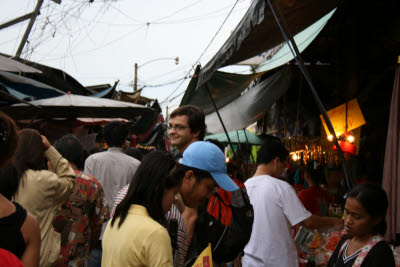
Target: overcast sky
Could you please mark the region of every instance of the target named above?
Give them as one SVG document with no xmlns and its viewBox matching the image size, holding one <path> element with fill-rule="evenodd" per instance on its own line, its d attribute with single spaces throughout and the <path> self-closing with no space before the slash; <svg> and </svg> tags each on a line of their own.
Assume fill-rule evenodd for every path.
<svg viewBox="0 0 400 267">
<path fill-rule="evenodd" d="M 173 0 L 165 1 L 148 0 L 144 1 L 132 0 L 96 0 L 90 5 L 88 0 L 65 0 L 59 5 L 49 0 L 44 0 L 40 15 L 37 19 L 21 57 L 36 62 L 63 70 L 69 74 L 85 86 L 107 83 L 111 84 L 120 79 L 119 90 L 133 91 L 134 63 L 138 62 L 138 88 L 144 85 L 156 87 L 144 87 L 143 96 L 157 98 L 162 105 L 164 116 L 167 104 L 170 111 L 178 106 L 189 79 L 183 80 L 199 58 L 203 67 L 219 49 L 239 22 L 251 4 L 251 0 Z M 1 0 L 0 24 L 34 10 L 37 0 Z M 0 31 L 0 52 L 12 55 L 16 52 L 27 25 L 27 21 Z M 179 57 L 179 64 L 175 65 L 174 57 Z M 207 50 L 205 50 L 216 34 L 215 39 Z M 228 16 L 226 21 L 218 34 L 216 33 Z M 171 58 L 162 60 L 154 59 Z"/>
</svg>

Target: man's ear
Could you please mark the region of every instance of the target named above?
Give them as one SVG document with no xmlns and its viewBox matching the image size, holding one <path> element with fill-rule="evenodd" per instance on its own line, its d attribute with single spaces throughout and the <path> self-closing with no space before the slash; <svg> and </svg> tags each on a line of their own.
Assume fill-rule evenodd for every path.
<svg viewBox="0 0 400 267">
<path fill-rule="evenodd" d="M 192 183 L 193 179 L 195 179 L 194 172 L 192 170 L 188 170 L 185 174 L 184 179 L 183 177 L 183 182 L 181 183 L 185 184 L 189 184 Z"/>
<path fill-rule="evenodd" d="M 194 133 L 194 137 L 198 139 L 200 132 L 200 130 Z"/>
</svg>

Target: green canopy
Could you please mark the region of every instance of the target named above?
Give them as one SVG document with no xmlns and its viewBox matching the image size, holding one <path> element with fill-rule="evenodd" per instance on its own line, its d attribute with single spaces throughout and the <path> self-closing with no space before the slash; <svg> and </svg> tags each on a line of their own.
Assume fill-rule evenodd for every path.
<svg viewBox="0 0 400 267">
<path fill-rule="evenodd" d="M 272 138 L 268 136 L 264 134 L 265 135 L 258 135 L 254 134 L 247 130 L 239 130 L 235 131 L 232 131 L 228 133 L 230 139 L 232 143 L 241 143 L 246 144 L 248 139 L 248 143 L 252 145 L 262 145 L 266 139 L 270 138 Z M 219 134 L 214 134 L 206 136 L 204 140 L 214 139 L 219 141 L 223 143 L 228 143 L 228 141 L 227 136 L 223 133 L 217 133 Z M 238 141 L 238 137 L 239 135 L 239 139 Z M 246 138 L 247 135 L 247 140 Z"/>
</svg>

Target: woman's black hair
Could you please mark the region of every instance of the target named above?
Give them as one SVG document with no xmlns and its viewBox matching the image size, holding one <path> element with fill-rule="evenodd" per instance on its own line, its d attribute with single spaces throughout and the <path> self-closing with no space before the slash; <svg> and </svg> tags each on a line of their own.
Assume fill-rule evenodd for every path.
<svg viewBox="0 0 400 267">
<path fill-rule="evenodd" d="M 9 161 L 4 167 L 0 168 L 0 192 L 3 196 L 9 200 L 11 200 L 18 188 L 22 175 L 12 162 L 13 161 Z"/>
<path fill-rule="evenodd" d="M 0 113 L 0 167 L 8 161 L 14 153 L 17 147 L 18 141 L 17 128 L 14 121 L 8 116 L 5 113 L 1 112 Z"/>
<path fill-rule="evenodd" d="M 126 217 L 129 209 L 132 204 L 144 206 L 151 218 L 163 225 L 166 225 L 166 219 L 163 211 L 162 204 L 163 197 L 165 190 L 172 188 L 181 184 L 185 173 L 183 169 L 174 159 L 173 155 L 171 153 L 164 151 L 153 151 L 143 157 L 143 159 L 136 172 L 131 182 L 126 196 L 117 207 L 115 213 L 110 225 L 113 226 L 117 217 L 121 217 L 118 225 L 120 228 Z"/>
<path fill-rule="evenodd" d="M 20 172 L 23 174 L 29 169 L 36 170 L 41 170 L 45 169 L 45 165 L 44 150 L 43 142 L 41 136 L 39 132 L 33 129 L 23 129 L 18 132 L 19 139 L 19 143 L 17 151 L 15 155 L 15 164 Z"/>
<path fill-rule="evenodd" d="M 377 233 L 383 236 L 386 232 L 387 227 L 385 218 L 388 207 L 388 200 L 387 196 L 385 192 L 379 185 L 373 184 L 360 184 L 351 189 L 348 195 L 348 198 L 355 198 L 361 203 L 363 207 L 372 218 L 381 218 L 381 222 L 376 225 L 373 230 L 375 234 Z"/>
</svg>

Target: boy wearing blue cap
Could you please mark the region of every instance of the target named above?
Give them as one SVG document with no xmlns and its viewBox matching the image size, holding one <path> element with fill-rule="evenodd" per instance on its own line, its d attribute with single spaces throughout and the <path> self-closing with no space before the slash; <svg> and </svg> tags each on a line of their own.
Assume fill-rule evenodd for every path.
<svg viewBox="0 0 400 267">
<path fill-rule="evenodd" d="M 186 206 L 193 208 L 195 208 L 201 205 L 205 199 L 210 198 L 213 191 L 216 186 L 219 186 L 227 191 L 234 191 L 240 189 L 227 174 L 227 169 L 224 155 L 220 149 L 215 145 L 209 142 L 198 141 L 191 144 L 184 152 L 181 164 L 187 169 L 180 192 L 181 195 Z"/>
</svg>

